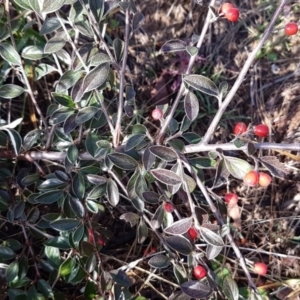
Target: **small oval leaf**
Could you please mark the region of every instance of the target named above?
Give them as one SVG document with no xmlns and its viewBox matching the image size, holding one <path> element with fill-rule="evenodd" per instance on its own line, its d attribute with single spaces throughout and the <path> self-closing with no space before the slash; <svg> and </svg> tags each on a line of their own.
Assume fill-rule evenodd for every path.
<svg viewBox="0 0 300 300">
<path fill-rule="evenodd" d="M 192 225 L 192 218 L 186 218 L 182 219 L 173 223 L 173 224 L 166 228 L 164 230 L 165 233 L 175 235 L 181 235 L 187 232 Z"/>
<path fill-rule="evenodd" d="M 214 82 L 209 79 L 210 78 L 204 77 L 206 76 L 191 74 L 193 75 L 188 75 L 183 77 L 183 81 L 188 85 L 194 88 L 195 89 L 200 91 L 206 94 L 217 97 L 220 93 L 220 92 Z"/>
<path fill-rule="evenodd" d="M 186 48 L 186 43 L 184 41 L 177 39 L 167 41 L 161 48 L 161 51 L 163 52 L 167 52 L 184 51 Z"/>
<path fill-rule="evenodd" d="M 165 184 L 173 186 L 181 184 L 181 178 L 175 173 L 169 170 L 159 168 L 157 169 L 150 170 L 150 172 L 156 179 Z"/>
<path fill-rule="evenodd" d="M 194 93 L 189 91 L 186 95 L 184 101 L 184 106 L 187 118 L 192 121 L 196 119 L 199 113 L 199 103 L 198 99 Z"/>
<path fill-rule="evenodd" d="M 212 294 L 213 290 L 207 285 L 199 281 L 186 281 L 188 282 L 184 282 L 181 286 L 182 291 L 187 295 L 193 298 L 207 298 Z"/>
<path fill-rule="evenodd" d="M 151 152 L 153 154 L 161 159 L 166 161 L 169 162 L 176 160 L 178 157 L 176 152 L 170 148 L 164 146 L 154 145 L 156 146 L 151 146 L 149 149 Z"/>
<path fill-rule="evenodd" d="M 153 256 L 148 262 L 148 263 L 151 267 L 160 269 L 168 267 L 170 264 L 170 260 L 167 256 L 160 254 Z"/>
<path fill-rule="evenodd" d="M 169 236 L 171 237 L 167 237 L 165 240 L 168 246 L 174 250 L 184 255 L 188 255 L 192 252 L 193 248 L 193 247 L 189 240 L 184 237 L 180 236 Z"/>
<path fill-rule="evenodd" d="M 111 153 L 113 154 L 109 154 L 108 157 L 112 163 L 122 170 L 131 170 L 135 169 L 138 165 L 137 161 L 130 156 L 126 154 L 120 153 Z"/>
<path fill-rule="evenodd" d="M 217 246 L 220 247 L 224 246 L 224 243 L 222 238 L 221 237 L 221 236 L 209 229 L 204 227 L 201 227 L 200 230 L 200 232 L 204 240 L 209 244 L 213 246 Z"/>
</svg>

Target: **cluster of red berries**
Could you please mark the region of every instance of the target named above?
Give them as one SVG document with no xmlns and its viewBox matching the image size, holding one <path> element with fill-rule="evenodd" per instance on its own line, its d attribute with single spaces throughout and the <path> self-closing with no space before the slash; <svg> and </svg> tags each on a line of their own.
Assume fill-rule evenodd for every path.
<svg viewBox="0 0 300 300">
<path fill-rule="evenodd" d="M 266 137 L 269 133 L 269 129 L 267 125 L 263 124 L 258 124 L 260 125 L 254 126 L 253 130 L 255 135 L 259 137 Z M 242 122 L 239 122 L 235 125 L 234 130 L 234 134 L 236 135 L 240 135 L 246 132 L 247 130 L 247 126 L 246 124 Z"/>
<path fill-rule="evenodd" d="M 269 174 L 262 172 L 258 172 L 254 170 L 252 170 L 245 175 L 243 180 L 246 186 L 254 187 L 258 185 L 264 188 L 267 188 L 271 182 L 272 180 L 271 176 Z"/>
<path fill-rule="evenodd" d="M 219 13 L 227 19 L 232 22 L 237 22 L 239 18 L 239 9 L 233 6 L 231 3 L 225 2 L 221 7 Z"/>
</svg>

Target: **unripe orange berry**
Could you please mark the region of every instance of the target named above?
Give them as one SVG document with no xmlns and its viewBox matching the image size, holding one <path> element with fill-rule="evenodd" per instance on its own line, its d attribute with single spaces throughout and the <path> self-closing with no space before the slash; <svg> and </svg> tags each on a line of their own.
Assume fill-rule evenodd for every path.
<svg viewBox="0 0 300 300">
<path fill-rule="evenodd" d="M 155 120 L 160 120 L 163 116 L 163 111 L 161 109 L 157 108 L 153 110 L 151 116 L 152 114 L 152 118 Z"/>
<path fill-rule="evenodd" d="M 247 127 L 245 123 L 241 122 L 240 122 L 236 123 L 236 124 L 234 128 L 234 134 L 236 135 L 240 135 L 247 131 Z"/>
<path fill-rule="evenodd" d="M 298 31 L 298 24 L 294 22 L 288 22 L 290 23 L 286 24 L 284 30 L 286 35 L 288 36 L 295 35 Z"/>
<path fill-rule="evenodd" d="M 254 265 L 254 270 L 257 274 L 261 275 L 265 275 L 267 272 L 267 265 L 264 263 L 260 262 L 256 262 Z"/>
<path fill-rule="evenodd" d="M 229 21 L 234 22 L 238 21 L 239 17 L 239 9 L 233 7 L 229 9 L 225 14 L 225 16 Z"/>
<path fill-rule="evenodd" d="M 198 233 L 195 228 L 191 227 L 188 231 L 188 234 L 191 239 L 192 240 L 196 240 L 198 236 Z"/>
<path fill-rule="evenodd" d="M 204 278 L 207 274 L 207 272 L 205 268 L 202 266 L 198 265 L 194 267 L 193 272 L 194 276 L 196 279 L 200 279 Z"/>
<path fill-rule="evenodd" d="M 259 185 L 264 188 L 268 187 L 271 182 L 272 182 L 272 178 L 269 174 L 262 172 L 260 172 L 259 175 Z"/>
<path fill-rule="evenodd" d="M 174 205 L 172 203 L 168 202 L 164 204 L 164 208 L 166 212 L 172 213 L 174 210 Z"/>
<path fill-rule="evenodd" d="M 269 133 L 269 129 L 267 125 L 263 124 L 260 124 L 254 127 L 254 131 L 255 135 L 257 135 L 259 137 L 266 137 Z"/>
<path fill-rule="evenodd" d="M 229 193 L 225 195 L 225 201 L 229 206 L 233 206 L 237 204 L 238 200 L 238 196 L 234 193 Z"/>
<path fill-rule="evenodd" d="M 222 13 L 226 14 L 229 9 L 234 7 L 231 3 L 226 2 L 221 6 L 220 10 L 220 13 Z"/>
<path fill-rule="evenodd" d="M 244 176 L 243 182 L 244 180 L 245 185 L 252 187 L 257 186 L 259 181 L 259 173 L 256 171 L 253 170 L 249 172 Z"/>
</svg>

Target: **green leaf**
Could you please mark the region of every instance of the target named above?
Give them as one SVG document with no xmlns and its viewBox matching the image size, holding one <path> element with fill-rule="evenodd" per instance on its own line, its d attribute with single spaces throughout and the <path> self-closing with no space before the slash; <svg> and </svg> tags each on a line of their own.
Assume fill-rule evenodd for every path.
<svg viewBox="0 0 300 300">
<path fill-rule="evenodd" d="M 194 88 L 195 89 L 200 91 L 206 94 L 217 97 L 219 96 L 220 92 L 215 84 L 209 78 L 205 77 L 206 76 L 191 74 L 193 75 L 187 75 L 183 77 L 183 81 L 188 85 Z"/>
<path fill-rule="evenodd" d="M 83 71 L 81 70 L 76 71 L 72 70 L 68 70 L 62 75 L 56 87 L 56 92 L 59 93 L 63 92 L 74 86 L 76 82 L 80 79 L 83 73 Z M 72 101 L 73 103 L 73 100 Z"/>
<path fill-rule="evenodd" d="M 61 26 L 61 24 L 58 18 L 54 17 L 50 18 L 48 18 L 44 21 L 42 26 L 40 30 L 40 34 L 43 35 L 48 34 L 60 28 Z"/>
<path fill-rule="evenodd" d="M 158 254 L 154 256 L 148 261 L 148 263 L 151 267 L 160 269 L 165 268 L 167 268 L 170 264 L 170 260 L 167 256 L 160 254 Z"/>
<path fill-rule="evenodd" d="M 112 62 L 111 61 L 110 57 L 106 54 L 101 52 L 102 53 L 97 53 L 93 56 L 91 58 L 89 62 L 89 66 L 99 66 L 101 64 L 108 63 Z"/>
<path fill-rule="evenodd" d="M 103 15 L 104 9 L 104 0 L 91 0 L 87 1 L 89 2 L 90 9 L 94 16 L 97 22 L 100 23 L 101 20 Z"/>
<path fill-rule="evenodd" d="M 11 282 L 18 278 L 19 266 L 19 265 L 18 261 L 13 261 L 8 267 L 6 271 L 6 280 L 9 282 Z"/>
<path fill-rule="evenodd" d="M 138 165 L 137 161 L 129 155 L 121 153 L 111 153 L 113 154 L 109 154 L 108 157 L 112 163 L 122 170 L 131 170 L 135 169 Z"/>
<path fill-rule="evenodd" d="M 112 206 L 116 206 L 119 202 L 120 197 L 118 187 L 116 183 L 112 180 L 109 180 L 107 184 L 107 190 L 108 200 Z"/>
<path fill-rule="evenodd" d="M 78 156 L 78 150 L 76 146 L 75 145 L 71 145 L 68 149 L 67 153 L 67 157 L 72 164 L 75 164 L 77 160 Z"/>
<path fill-rule="evenodd" d="M 6 42 L 2 42 L 4 43 L 0 43 L 0 54 L 3 59 L 9 63 L 15 65 L 21 65 L 21 59 L 18 53 L 11 45 Z"/>
<path fill-rule="evenodd" d="M 117 38 L 115 39 L 114 39 L 113 43 L 113 47 L 116 61 L 119 62 L 122 60 L 122 56 L 124 51 L 124 47 L 125 43 L 121 39 Z"/>
<path fill-rule="evenodd" d="M 195 94 L 189 91 L 188 91 L 185 97 L 184 101 L 184 105 L 186 116 L 192 121 L 193 121 L 197 118 L 199 111 L 199 103 L 198 99 Z"/>
<path fill-rule="evenodd" d="M 225 245 L 224 244 L 223 240 L 220 235 L 209 229 L 205 227 L 201 226 L 200 232 L 203 239 L 209 244 L 213 246 L 221 247 Z"/>
<path fill-rule="evenodd" d="M 54 299 L 54 294 L 52 289 L 48 282 L 43 279 L 39 279 L 37 283 L 38 288 L 39 290 L 43 295 L 49 299 L 50 298 Z"/>
<path fill-rule="evenodd" d="M 110 70 L 109 64 L 107 62 L 96 67 L 90 72 L 86 75 L 83 81 L 83 86 L 82 88 L 84 93 L 86 93 L 93 90 L 97 88 L 105 83 L 108 77 Z"/>
<path fill-rule="evenodd" d="M 177 39 L 167 41 L 161 48 L 161 51 L 164 52 L 171 52 L 180 51 L 184 51 L 186 47 L 186 43 L 184 41 Z"/>
<path fill-rule="evenodd" d="M 150 173 L 159 181 L 167 185 L 169 185 L 173 186 L 181 184 L 182 182 L 181 178 L 175 173 L 169 170 L 160 168 L 156 169 L 150 170 Z"/>
<path fill-rule="evenodd" d="M 73 270 L 76 264 L 75 260 L 72 258 L 70 257 L 64 261 L 60 266 L 59 269 L 59 273 L 61 276 L 65 276 L 71 273 Z"/>
<path fill-rule="evenodd" d="M 29 46 L 24 48 L 22 52 L 22 57 L 26 59 L 33 60 L 33 61 L 42 59 L 44 55 L 44 52 L 42 48 L 34 45 L 33 46 Z"/>
<path fill-rule="evenodd" d="M 43 63 L 41 63 L 35 68 L 34 73 L 35 80 L 38 80 L 44 76 L 48 74 L 53 72 L 57 72 L 57 69 L 53 67 L 50 65 Z"/>
<path fill-rule="evenodd" d="M 14 251 L 8 247 L 0 246 L 0 258 L 3 260 L 8 260 L 13 259 L 16 255 Z"/>
<path fill-rule="evenodd" d="M 59 32 L 47 42 L 44 48 L 44 53 L 52 54 L 53 53 L 57 52 L 63 48 L 65 46 L 66 42 L 66 36 L 64 32 L 62 31 L 60 32 Z M 54 0 L 53 2 L 55 3 Z"/>
<path fill-rule="evenodd" d="M 195 298 L 203 298 L 208 299 L 208 298 L 213 292 L 213 290 L 209 286 L 205 284 L 200 281 L 188 281 L 181 284 L 181 288 L 184 293 L 190 297 Z"/>
<path fill-rule="evenodd" d="M 184 255 L 188 255 L 192 252 L 193 248 L 193 247 L 189 240 L 182 236 L 169 236 L 171 237 L 167 237 L 165 240 L 168 246 L 174 250 Z"/>
<path fill-rule="evenodd" d="M 84 178 L 81 174 L 77 173 L 73 178 L 72 185 L 72 189 L 74 193 L 78 199 L 83 200 L 85 193 L 85 183 Z"/>
<path fill-rule="evenodd" d="M 50 0 L 44 0 L 43 3 L 43 5 L 41 11 L 44 13 L 49 13 L 54 12 L 58 10 L 64 5 L 65 1 L 66 0 L 54 0 L 56 1 Z"/>
<path fill-rule="evenodd" d="M 242 180 L 245 176 L 246 174 L 252 170 L 253 170 L 253 166 L 252 166 L 246 161 L 242 159 L 234 157 L 224 156 L 224 159 L 225 165 L 230 174 L 236 178 Z"/>
<path fill-rule="evenodd" d="M 0 97 L 4 98 L 5 99 L 10 99 L 15 98 L 21 95 L 25 90 L 21 87 L 17 85 L 11 84 L 7 84 L 0 87 Z"/>
<path fill-rule="evenodd" d="M 225 295 L 228 299 L 237 300 L 239 299 L 239 292 L 237 284 L 231 277 L 232 276 L 226 276 L 223 281 L 222 284 L 222 290 Z"/>
<path fill-rule="evenodd" d="M 133 149 L 141 143 L 145 138 L 145 134 L 138 134 L 131 136 L 128 140 L 125 147 L 125 151 L 129 151 Z"/>
<path fill-rule="evenodd" d="M 54 93 L 51 93 L 52 96 L 57 103 L 63 106 L 70 108 L 74 108 L 75 106 L 75 104 L 70 96 L 63 94 L 52 92 Z"/>
<path fill-rule="evenodd" d="M 192 57 L 197 55 L 198 53 L 198 48 L 194 46 L 188 46 L 187 45 L 186 50 L 189 54 L 191 57 L 192 55 Z"/>
<path fill-rule="evenodd" d="M 38 129 L 36 129 L 29 132 L 25 135 L 23 143 L 23 146 L 26 152 L 28 150 L 35 144 L 36 144 L 39 139 L 41 135 L 42 131 Z"/>
<path fill-rule="evenodd" d="M 14 0 L 15 3 L 21 7 L 27 10 L 31 10 L 32 9 L 30 5 L 30 0 Z"/>
<path fill-rule="evenodd" d="M 36 198 L 35 200 L 39 203 L 46 204 L 51 204 L 61 200 L 64 196 L 64 192 L 59 190 L 54 190 L 56 191 L 52 191 L 44 192 L 37 197 Z"/>
<path fill-rule="evenodd" d="M 79 220 L 71 219 L 63 218 L 65 219 L 61 219 L 51 222 L 50 224 L 51 228 L 52 228 L 58 231 L 70 231 L 74 229 L 81 224 Z"/>
<path fill-rule="evenodd" d="M 95 116 L 95 115 L 99 110 L 99 108 L 92 106 L 88 106 L 90 107 L 86 107 L 80 110 L 76 116 L 75 121 L 77 124 L 81 124 L 88 121 L 89 120 Z"/>
<path fill-rule="evenodd" d="M 17 119 L 12 122 L 11 122 L 8 124 L 0 126 L 0 130 L 3 129 L 13 129 L 18 126 L 22 122 L 23 118 L 19 118 Z"/>
<path fill-rule="evenodd" d="M 164 230 L 165 233 L 173 235 L 181 235 L 187 232 L 191 227 L 193 222 L 192 218 L 184 218 L 173 223 L 173 224 L 166 228 Z"/>
<path fill-rule="evenodd" d="M 15 154 L 18 155 L 19 155 L 21 148 L 22 144 L 22 140 L 20 134 L 16 131 L 13 129 L 3 129 L 1 130 L 5 130 L 8 134 L 10 138 L 10 140 L 13 146 Z"/>
<path fill-rule="evenodd" d="M 44 249 L 44 250 L 46 257 L 58 267 L 60 265 L 61 261 L 60 255 L 60 251 L 59 249 L 55 247 L 49 246 L 46 245 Z"/>
<path fill-rule="evenodd" d="M 132 30 L 135 31 L 137 30 L 143 25 L 145 17 L 144 16 L 141 12 L 136 12 L 133 17 L 132 24 Z"/>
<path fill-rule="evenodd" d="M 62 249 L 63 250 L 67 250 L 71 248 L 71 244 L 70 246 L 68 239 L 66 237 L 58 236 L 59 237 L 50 238 L 52 239 L 47 239 L 44 243 L 44 245 L 49 246 L 56 248 Z"/>
<path fill-rule="evenodd" d="M 176 152 L 170 148 L 163 146 L 157 145 L 153 145 L 155 146 L 150 146 L 149 151 L 150 149 L 151 153 L 158 157 L 162 160 L 167 161 L 165 162 L 170 162 L 176 160 L 178 157 Z"/>
</svg>

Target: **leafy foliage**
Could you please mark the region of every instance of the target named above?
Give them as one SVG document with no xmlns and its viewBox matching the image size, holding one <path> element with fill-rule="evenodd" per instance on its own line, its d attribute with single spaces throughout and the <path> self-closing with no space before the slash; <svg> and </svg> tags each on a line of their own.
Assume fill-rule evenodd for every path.
<svg viewBox="0 0 300 300">
<path fill-rule="evenodd" d="M 31 15 L 32 21 L 22 17 L 19 34 L 13 32 L 10 19 L 3 13 L 1 22 L 12 32 L 1 35 L 0 54 L 3 60 L 1 68 L 0 98 L 12 101 L 25 97 L 34 107 L 34 113 L 41 122 L 32 128 L 26 127 L 23 118 L 0 120 L 0 144 L 6 166 L 0 169 L 0 219 L 18 228 L 12 237 L 2 239 L 0 247 L 1 268 L 5 269 L 8 299 L 69 299 L 63 295 L 66 288 L 76 287 L 75 293 L 87 299 L 104 299 L 108 295 L 117 299 L 143 299 L 132 292 L 133 283 L 128 272 L 145 259 L 151 268 L 171 273 L 175 293 L 166 296 L 172 299 L 208 298 L 217 291 L 230 299 L 239 299 L 239 289 L 231 274 L 218 274 L 219 268 L 212 269 L 202 282 L 193 280 L 190 268 L 199 262 L 208 263 L 218 259 L 228 241 L 224 236 L 230 236 L 230 230 L 221 230 L 227 217 L 226 207 L 215 194 L 216 189 L 229 183 L 230 179 L 240 180 L 259 163 L 277 177 L 285 177 L 285 167 L 274 157 L 254 157 L 253 144 L 248 147 L 247 159 L 223 153 L 222 148 L 205 155 L 186 154 L 187 145 L 201 145 L 201 137 L 192 130 L 200 114 L 199 95 L 218 99 L 220 104 L 229 84 L 223 82 L 219 87 L 209 78 L 199 74 L 183 74 L 177 103 L 173 107 L 161 107 L 168 115 L 158 126 L 158 132 L 153 133 L 150 126 L 143 125 L 138 114 L 141 110 L 136 99 L 138 89 L 125 77 L 129 39 L 141 29 L 145 18 L 132 1 L 74 0 L 14 0 L 9 13 Z M 128 264 L 110 254 L 109 243 L 116 239 L 115 234 L 122 241 L 123 228 L 128 226 L 135 237 L 129 242 L 144 245 L 154 237 L 160 245 L 161 253 L 153 253 Z M 199 48 L 174 38 L 162 45 L 161 52 L 185 52 L 193 59 L 197 57 Z M 119 9 L 125 18 L 124 37 L 103 37 L 111 33 L 106 26 Z M 203 252 L 188 235 L 190 227 L 196 228 L 201 243 L 207 248 Z M 47 81 L 47 97 L 38 102 L 33 86 L 42 86 Z M 173 115 L 179 100 L 183 100 L 184 115 Z M 18 71 L 19 80 L 11 84 L 8 73 Z M 212 224 L 211 217 L 218 206 L 218 225 Z M 174 205 L 175 212 L 165 211 L 165 202 Z M 206 169 L 214 172 L 214 179 L 209 181 Z M 239 140 L 235 139 L 228 144 L 242 147 Z M 104 261 L 115 260 L 110 269 Z M 111 221 L 105 224 L 104 216 L 111 216 Z M 27 37 L 26 43 L 21 43 L 22 35 Z M 249 157 L 255 161 L 253 165 L 248 162 Z"/>
</svg>

